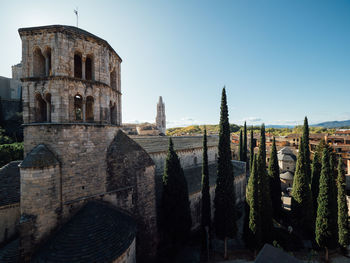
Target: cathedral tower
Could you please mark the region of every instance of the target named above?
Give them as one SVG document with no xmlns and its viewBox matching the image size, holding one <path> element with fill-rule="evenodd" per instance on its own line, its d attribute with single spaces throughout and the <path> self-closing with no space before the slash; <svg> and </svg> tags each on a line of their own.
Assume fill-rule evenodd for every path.
<svg viewBox="0 0 350 263">
<path fill-rule="evenodd" d="M 159 131 L 164 134 L 166 133 L 166 121 L 165 108 L 165 104 L 163 103 L 162 96 L 159 97 L 159 101 L 157 104 L 157 112 L 156 121 L 156 125 Z"/>
</svg>

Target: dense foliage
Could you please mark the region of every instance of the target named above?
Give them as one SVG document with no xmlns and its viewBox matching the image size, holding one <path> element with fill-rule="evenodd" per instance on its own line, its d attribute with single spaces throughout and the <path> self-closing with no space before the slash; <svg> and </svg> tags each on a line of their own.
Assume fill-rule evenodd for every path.
<svg viewBox="0 0 350 263">
<path fill-rule="evenodd" d="M 220 127 L 218 151 L 218 163 L 217 180 L 214 203 L 215 207 L 214 218 L 215 233 L 218 238 L 225 240 L 225 256 L 226 258 L 227 238 L 233 238 L 236 234 L 237 230 L 236 221 L 235 200 L 233 167 L 231 160 L 230 137 L 229 121 L 225 88 L 223 88 L 222 92 L 220 122 Z"/>
<path fill-rule="evenodd" d="M 307 183 L 310 184 L 311 178 L 311 170 L 310 157 L 309 138 L 309 129 L 307 116 L 306 118 L 305 116 L 303 130 L 301 147 L 300 148 L 304 155 L 304 166 Z"/>
<path fill-rule="evenodd" d="M 311 192 L 308 181 L 306 173 L 305 164 L 305 157 L 304 153 L 301 149 L 298 153 L 295 173 L 293 182 L 292 195 L 291 206 L 291 210 L 293 215 L 293 219 L 296 225 L 307 232 L 307 233 L 312 234 L 314 229 L 313 218 L 314 218 L 312 205 Z M 303 138 L 301 138 L 301 146 L 303 142 Z"/>
<path fill-rule="evenodd" d="M 321 172 L 321 165 L 319 153 L 320 152 L 316 151 L 313 158 L 311 176 L 311 189 L 313 206 L 314 212 L 314 216 L 316 216 L 317 212 L 317 200 L 319 192 L 319 180 Z"/>
<path fill-rule="evenodd" d="M 9 144 L 4 144 L 0 145 L 0 167 L 12 161 L 17 160 L 23 160 L 23 143 L 13 143 Z"/>
<path fill-rule="evenodd" d="M 281 187 L 280 174 L 277 155 L 277 151 L 276 146 L 275 139 L 274 137 L 273 141 L 270 158 L 268 170 L 269 179 L 270 187 L 271 199 L 273 210 L 273 214 L 275 218 L 279 218 L 281 214 L 282 205 L 281 196 Z"/>
<path fill-rule="evenodd" d="M 346 196 L 346 189 L 345 174 L 344 170 L 342 166 L 342 161 L 339 157 L 338 170 L 337 186 L 338 192 L 337 200 L 338 204 L 338 232 L 339 244 L 341 247 L 346 248 L 350 243 L 350 232 L 348 218 L 348 210 Z"/>
<path fill-rule="evenodd" d="M 336 208 L 337 204 L 332 185 L 334 185 L 335 181 L 333 177 L 329 161 L 329 150 L 326 148 L 324 148 L 322 156 L 322 166 L 319 187 L 318 204 L 316 222 L 316 227 L 315 231 L 316 235 L 316 241 L 320 247 L 326 248 L 326 252 L 330 248 L 335 247 L 337 240 L 337 217 Z"/>
<path fill-rule="evenodd" d="M 163 178 L 163 190 L 161 204 L 161 220 L 160 224 L 163 240 L 165 244 L 174 245 L 174 246 L 179 245 L 187 240 L 189 236 L 192 222 L 191 221 L 190 204 L 187 184 L 185 176 L 178 157 L 174 149 L 171 137 L 169 140 L 169 147 L 165 164 L 165 168 Z"/>
<path fill-rule="evenodd" d="M 261 226 L 260 207 L 261 203 L 259 201 L 259 196 L 260 190 L 259 192 L 258 175 L 258 167 L 256 155 L 254 155 L 252 164 L 251 171 L 247 187 L 246 198 L 247 208 L 246 212 L 247 212 L 246 218 L 247 217 L 248 230 L 245 234 L 245 241 L 248 247 L 253 250 L 259 250 L 262 244 L 262 231 Z"/>
<path fill-rule="evenodd" d="M 261 215 L 262 233 L 262 240 L 264 243 L 268 243 L 272 242 L 273 225 L 272 220 L 273 215 L 271 199 L 270 194 L 269 177 L 267 173 L 266 166 L 266 148 L 265 127 L 262 123 L 261 129 L 259 150 L 257 159 L 258 183 L 259 191 L 258 195 L 259 195 L 258 199 L 260 203 L 260 207 L 259 211 Z"/>
</svg>

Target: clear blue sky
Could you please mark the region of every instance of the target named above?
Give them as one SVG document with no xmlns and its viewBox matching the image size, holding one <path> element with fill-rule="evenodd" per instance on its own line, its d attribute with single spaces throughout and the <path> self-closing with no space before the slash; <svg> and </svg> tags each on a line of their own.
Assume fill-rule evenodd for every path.
<svg viewBox="0 0 350 263">
<path fill-rule="evenodd" d="M 350 1 L 295 0 L 291 1 L 280 0 L 206 1 L 201 0 L 155 1 L 14 1 L 1 2 L 0 28 L 0 76 L 11 76 L 11 66 L 21 61 L 21 44 L 17 29 L 23 27 L 57 24 L 76 25 L 73 9 L 78 6 L 80 15 L 79 27 L 107 40 L 122 58 L 122 84 L 123 122 L 140 121 L 155 121 L 157 96 L 162 95 L 165 102 L 168 126 L 187 124 L 218 123 L 221 91 L 226 84 L 231 123 L 242 123 L 245 119 L 250 124 L 291 124 L 300 123 L 307 114 L 311 123 L 332 120 L 350 119 Z"/>
</svg>

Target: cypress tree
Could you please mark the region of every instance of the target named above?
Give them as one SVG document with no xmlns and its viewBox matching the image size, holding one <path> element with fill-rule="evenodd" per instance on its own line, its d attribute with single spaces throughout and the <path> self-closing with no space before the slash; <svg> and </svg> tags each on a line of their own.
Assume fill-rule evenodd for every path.
<svg viewBox="0 0 350 263">
<path fill-rule="evenodd" d="M 250 136 L 250 164 L 249 168 L 251 169 L 252 163 L 253 165 L 254 149 L 254 140 L 253 127 L 252 125 Z"/>
<path fill-rule="evenodd" d="M 270 186 L 271 199 L 273 210 L 273 214 L 275 218 L 280 217 L 281 213 L 282 206 L 281 195 L 281 187 L 280 174 L 277 155 L 277 151 L 276 147 L 275 138 L 273 138 L 273 142 L 270 159 L 269 164 L 268 172 L 269 176 Z"/>
<path fill-rule="evenodd" d="M 258 182 L 258 165 L 256 156 L 254 154 L 252 167 L 251 172 L 248 183 L 247 190 L 247 203 L 249 207 L 249 218 L 248 222 L 249 230 L 249 237 L 248 246 L 255 251 L 259 250 L 262 244 L 262 231 L 261 227 L 260 208 Z"/>
<path fill-rule="evenodd" d="M 257 159 L 258 171 L 258 179 L 259 197 L 260 207 L 259 211 L 261 215 L 262 229 L 262 239 L 264 243 L 270 243 L 272 240 L 273 225 L 272 220 L 273 215 L 271 199 L 270 194 L 269 180 L 266 168 L 266 148 L 265 127 L 262 123 L 261 130 L 261 135 L 258 155 Z"/>
<path fill-rule="evenodd" d="M 313 204 L 314 214 L 316 217 L 317 211 L 317 199 L 319 191 L 319 181 L 321 170 L 321 166 L 320 159 L 318 151 L 316 151 L 314 155 L 314 156 L 312 164 L 311 183 L 311 188 L 312 198 Z"/>
<path fill-rule="evenodd" d="M 301 149 L 298 153 L 295 175 L 294 176 L 292 192 L 291 209 L 295 223 L 299 227 L 303 229 L 306 233 L 311 234 L 314 226 L 313 221 L 314 216 L 313 215 L 313 210 L 312 206 L 311 193 L 307 178 L 305 166 L 305 157 L 304 153 Z M 301 146 L 303 142 L 303 138 L 301 138 Z"/>
<path fill-rule="evenodd" d="M 240 130 L 239 145 L 239 161 L 244 161 L 244 156 L 243 141 L 242 134 L 242 130 Z"/>
<path fill-rule="evenodd" d="M 207 142 L 207 134 L 206 127 L 204 131 L 203 142 L 203 153 L 202 174 L 202 178 L 201 193 L 202 197 L 201 208 L 201 229 L 203 238 L 202 243 L 202 257 L 206 262 L 208 259 L 209 240 L 211 237 L 211 200 L 210 196 L 209 173 L 208 165 Z"/>
<path fill-rule="evenodd" d="M 316 222 L 316 230 L 315 228 L 316 241 L 319 246 L 325 248 L 325 257 L 328 262 L 328 248 L 332 248 L 336 245 L 337 227 L 337 215 L 334 208 L 336 204 L 334 193 L 331 186 L 334 182 L 330 166 L 329 159 L 329 153 L 328 149 L 324 148 L 322 158 L 322 166 L 319 187 L 318 204 Z"/>
<path fill-rule="evenodd" d="M 337 198 L 338 204 L 338 234 L 339 242 L 338 240 L 339 245 L 343 248 L 345 248 L 350 245 L 350 231 L 348 219 L 348 209 L 346 197 L 346 188 L 345 173 L 342 165 L 342 161 L 340 157 L 339 159 L 338 166 L 338 176 L 337 180 L 338 194 Z"/>
<path fill-rule="evenodd" d="M 189 199 L 188 188 L 185 176 L 178 157 L 174 149 L 172 139 L 169 137 L 169 147 L 165 164 L 165 168 L 163 176 L 163 189 L 161 207 L 161 227 L 164 240 L 165 243 L 175 247 L 186 241 L 190 233 L 191 225 L 192 224 Z"/>
<path fill-rule="evenodd" d="M 230 134 L 226 96 L 225 86 L 222 91 L 220 125 L 218 153 L 218 163 L 217 182 L 215 192 L 214 206 L 215 204 L 214 220 L 215 232 L 218 238 L 225 241 L 224 257 L 227 258 L 227 239 L 235 236 L 237 231 L 236 220 L 235 204 L 234 181 L 233 168 L 231 160 L 230 138 Z"/>
<path fill-rule="evenodd" d="M 246 162 L 247 162 L 247 128 L 246 123 L 245 121 L 244 126 L 243 142 L 243 161 Z"/>
<path fill-rule="evenodd" d="M 309 129 L 307 116 L 306 118 L 305 116 L 303 130 L 302 142 L 300 142 L 301 149 L 304 155 L 304 159 L 305 165 L 304 164 L 305 174 L 307 179 L 307 183 L 310 184 L 311 180 L 311 171 L 310 158 L 309 139 Z"/>
</svg>

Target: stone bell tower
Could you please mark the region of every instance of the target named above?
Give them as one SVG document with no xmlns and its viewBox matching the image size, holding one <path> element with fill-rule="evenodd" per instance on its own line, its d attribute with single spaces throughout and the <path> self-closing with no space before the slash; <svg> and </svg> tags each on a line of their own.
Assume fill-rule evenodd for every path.
<svg viewBox="0 0 350 263">
<path fill-rule="evenodd" d="M 157 105 L 157 112 L 156 121 L 156 125 L 159 131 L 164 134 L 166 133 L 166 120 L 165 109 L 165 105 L 162 99 L 162 96 L 160 96 Z"/>
</svg>

